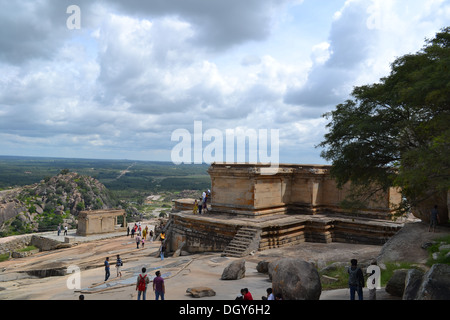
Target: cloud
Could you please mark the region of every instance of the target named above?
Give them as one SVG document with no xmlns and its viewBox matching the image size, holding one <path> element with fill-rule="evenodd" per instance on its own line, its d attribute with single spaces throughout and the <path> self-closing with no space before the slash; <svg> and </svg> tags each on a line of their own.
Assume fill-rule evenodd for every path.
<svg viewBox="0 0 450 320">
<path fill-rule="evenodd" d="M 332 19 L 335 2 L 324 10 L 316 10 L 312 1 L 222 1 L 187 0 L 121 1 L 76 1 L 81 9 L 81 30 L 69 30 L 66 26 L 66 9 L 73 1 L 1 1 L 0 26 L 3 30 L 0 41 L 0 149 L 7 154 L 69 156 L 123 158 L 170 160 L 171 132 L 182 127 L 192 132 L 194 121 L 202 120 L 204 131 L 211 128 L 221 130 L 238 128 L 265 129 L 280 129 L 282 160 L 320 159 L 314 147 L 320 140 L 325 130 L 322 114 L 344 100 L 354 85 L 374 82 L 389 71 L 389 64 L 395 57 L 421 48 L 425 37 L 432 37 L 449 19 L 449 5 L 444 1 L 430 0 L 425 2 L 396 0 L 392 2 L 349 0 Z M 307 18 L 323 12 L 328 14 L 317 18 L 331 26 L 329 30 L 317 30 L 323 23 L 314 23 L 314 30 L 310 29 Z M 295 13 L 301 9 L 302 22 Z"/>
<path fill-rule="evenodd" d="M 290 88 L 286 94 L 285 99 L 285 103 L 312 107 L 327 107 L 331 105 L 336 104 L 345 99 L 348 94 L 348 87 L 355 79 L 360 66 L 368 56 L 375 42 L 374 33 L 366 29 L 367 14 L 365 14 L 366 3 L 362 1 L 348 1 L 345 6 L 335 17 L 330 33 L 328 41 L 317 44 L 312 49 L 312 60 L 315 62 L 308 76 L 308 79 L 305 85 L 299 88 Z"/>
<path fill-rule="evenodd" d="M 328 40 L 318 44 L 312 48 L 311 58 L 314 63 L 308 74 L 308 79 L 304 85 L 289 88 L 285 96 L 286 103 L 309 108 L 316 108 L 318 114 L 346 100 L 351 92 L 354 86 L 376 82 L 382 77 L 388 75 L 391 64 L 395 58 L 405 54 L 417 51 L 423 44 L 425 35 L 432 38 L 441 26 L 450 21 L 449 4 L 442 1 L 407 1 L 395 0 L 391 1 L 375 0 L 368 1 L 356 0 L 348 0 L 340 11 L 335 13 Z"/>
<path fill-rule="evenodd" d="M 176 17 L 192 25 L 195 32 L 193 39 L 195 45 L 203 46 L 213 50 L 223 50 L 250 41 L 259 41 L 267 39 L 271 32 L 272 23 L 275 14 L 279 12 L 278 10 L 289 1 L 283 0 L 269 0 L 265 1 L 255 0 L 239 1 L 241 0 L 217 1 L 189 0 L 174 0 L 170 1 L 160 0 L 147 1 L 143 2 L 139 0 L 130 0 L 126 1 L 118 0 L 109 2 L 115 4 L 117 8 L 123 12 L 138 16 L 155 17 L 167 16 L 172 17 Z"/>
</svg>

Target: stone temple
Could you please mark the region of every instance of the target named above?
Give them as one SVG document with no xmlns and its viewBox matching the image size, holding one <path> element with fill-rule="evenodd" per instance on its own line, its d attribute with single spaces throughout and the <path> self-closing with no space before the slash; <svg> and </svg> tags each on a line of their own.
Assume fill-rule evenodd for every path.
<svg viewBox="0 0 450 320">
<path fill-rule="evenodd" d="M 404 225 L 393 220 L 393 206 L 401 202 L 401 194 L 392 188 L 387 192 L 381 192 L 373 196 L 364 207 L 348 211 L 339 205 L 351 191 L 349 184 L 339 189 L 330 174 L 330 166 L 318 165 L 281 164 L 267 175 L 268 166 L 257 164 L 211 164 L 208 171 L 211 178 L 211 200 L 207 214 L 193 215 L 192 208 L 194 199 L 185 199 L 174 201 L 173 211 L 170 215 L 167 227 L 169 252 L 179 249 L 192 253 L 197 252 L 218 251 L 230 256 L 245 256 L 253 251 L 299 244 L 306 241 L 326 243 L 335 242 L 374 244 L 382 245 Z"/>
</svg>

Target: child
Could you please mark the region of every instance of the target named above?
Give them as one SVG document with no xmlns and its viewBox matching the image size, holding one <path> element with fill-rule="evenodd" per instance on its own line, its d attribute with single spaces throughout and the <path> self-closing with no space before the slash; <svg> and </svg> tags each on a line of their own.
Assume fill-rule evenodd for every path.
<svg viewBox="0 0 450 320">
<path fill-rule="evenodd" d="M 198 202 L 199 201 L 195 200 L 193 209 L 193 213 L 194 215 L 197 214 L 198 210 Z"/>
</svg>

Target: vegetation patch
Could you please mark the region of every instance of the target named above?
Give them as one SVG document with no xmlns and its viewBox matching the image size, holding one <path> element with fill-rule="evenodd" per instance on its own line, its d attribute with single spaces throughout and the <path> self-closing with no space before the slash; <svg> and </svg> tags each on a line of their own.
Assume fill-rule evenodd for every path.
<svg viewBox="0 0 450 320">
<path fill-rule="evenodd" d="M 439 238 L 429 247 L 427 249 L 429 253 L 429 258 L 426 265 L 430 266 L 436 263 L 446 264 L 450 264 L 450 235 L 447 236 Z"/>
</svg>

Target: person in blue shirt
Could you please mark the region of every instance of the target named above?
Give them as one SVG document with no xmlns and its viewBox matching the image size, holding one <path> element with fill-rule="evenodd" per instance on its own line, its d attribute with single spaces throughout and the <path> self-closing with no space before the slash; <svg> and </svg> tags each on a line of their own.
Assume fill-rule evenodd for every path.
<svg viewBox="0 0 450 320">
<path fill-rule="evenodd" d="M 105 262 L 104 260 L 105 270 L 105 281 L 107 281 L 110 275 L 110 270 L 109 257 L 106 257 Z"/>
</svg>

